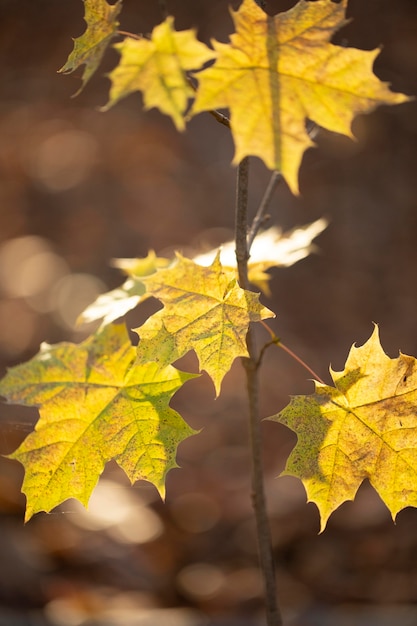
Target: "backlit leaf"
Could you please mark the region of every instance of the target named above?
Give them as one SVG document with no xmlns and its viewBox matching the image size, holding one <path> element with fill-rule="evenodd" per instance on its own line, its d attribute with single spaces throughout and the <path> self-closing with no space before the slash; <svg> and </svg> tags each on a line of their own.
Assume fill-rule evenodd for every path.
<svg viewBox="0 0 417 626">
<path fill-rule="evenodd" d="M 112 325 L 79 345 L 64 343 L 53 346 L 44 344 L 40 352 L 30 361 L 12 368 L 0 383 L 0 394 L 6 397 L 10 402 L 40 407 L 40 418 L 35 429 L 10 457 L 21 462 L 26 470 L 22 491 L 27 495 L 26 521 L 38 511 L 49 511 L 70 497 L 76 498 L 86 505 L 106 463 L 113 458 L 123 468 L 132 483 L 140 479 L 150 480 L 163 496 L 167 471 L 176 466 L 175 457 L 178 444 L 194 432 L 169 405 L 172 395 L 193 375 L 181 372 L 170 366 L 160 368 L 154 363 L 135 365 L 136 350 L 131 344 L 124 325 Z"/>
<path fill-rule="evenodd" d="M 295 396 L 282 412 L 270 418 L 284 424 L 296 432 L 298 441 L 289 458 L 285 474 L 299 477 L 304 484 L 309 501 L 315 502 L 319 508 L 323 530 L 331 513 L 344 502 L 353 499 L 363 480 L 368 479 L 387 506 L 394 519 L 400 510 L 408 506 L 417 506 L 417 360 L 403 354 L 392 360 L 383 351 L 379 342 L 378 327 L 373 334 L 363 346 L 351 348 L 344 370 L 340 372 L 330 370 L 335 387 L 315 382 L 316 392 L 309 396 Z"/>
<path fill-rule="evenodd" d="M 248 274 L 249 280 L 266 294 L 270 295 L 269 283 L 271 276 L 266 272 L 273 267 L 288 267 L 303 259 L 316 249 L 313 240 L 328 226 L 327 219 L 321 218 L 315 222 L 283 232 L 279 227 L 274 226 L 258 234 L 253 242 L 248 263 Z M 195 257 L 194 262 L 204 266 L 210 265 L 218 252 L 220 255 L 220 260 L 224 268 L 231 269 L 237 267 L 235 248 L 235 241 L 229 241 L 217 248 Z"/>
<path fill-rule="evenodd" d="M 66 63 L 59 71 L 63 73 L 71 73 L 79 67 L 84 64 L 85 66 L 82 77 L 82 87 L 73 95 L 78 95 L 85 86 L 97 69 L 110 42 L 117 33 L 118 24 L 117 17 L 120 12 L 122 4 L 122 0 L 118 0 L 115 5 L 110 5 L 104 0 L 84 0 L 85 10 L 85 21 L 87 25 L 86 31 L 79 37 L 74 40 L 74 47 Z"/>
<path fill-rule="evenodd" d="M 327 221 L 322 218 L 312 223 L 283 232 L 276 226 L 258 234 L 253 243 L 248 264 L 249 280 L 266 294 L 270 296 L 269 283 L 271 276 L 266 271 L 273 267 L 288 267 L 306 257 L 316 248 L 312 241 L 317 236 L 327 227 Z M 158 257 L 151 250 L 146 258 L 114 259 L 111 264 L 121 269 L 130 277 L 120 287 L 99 295 L 97 299 L 83 311 L 78 320 L 79 323 L 87 323 L 101 319 L 103 326 L 123 316 L 149 296 L 143 281 L 144 277 L 152 274 L 159 269 L 167 268 L 173 261 L 165 258 Z M 220 253 L 220 260 L 224 268 L 235 271 L 237 277 L 235 249 L 235 241 L 230 241 L 217 248 L 192 258 L 197 265 L 208 266 L 212 264 L 217 254 Z"/>
<path fill-rule="evenodd" d="M 337 46 L 330 43 L 331 37 L 345 22 L 346 0 L 336 3 L 329 0 L 301 1 L 289 11 L 270 17 L 252 0 L 243 0 L 241 7 L 232 14 L 236 29 L 229 44 L 213 42 L 217 57 L 214 65 L 198 73 L 199 87 L 192 113 L 228 106 L 231 113 L 231 126 L 235 143 L 234 164 L 249 154 L 260 157 L 269 168 L 281 171 L 293 192 L 298 194 L 298 172 L 304 151 L 313 144 L 305 128 L 307 118 L 332 131 L 351 136 L 351 121 L 356 114 L 372 111 L 377 105 L 400 103 L 407 100 L 407 96 L 392 93 L 371 71 L 379 49 L 367 51 Z"/>
<path fill-rule="evenodd" d="M 89 323 L 96 320 L 102 320 L 102 325 L 106 325 L 123 316 L 129 311 L 134 308 L 147 297 L 146 288 L 143 282 L 143 277 L 153 274 L 159 268 L 166 267 L 171 262 L 167 259 L 155 256 L 154 251 L 150 251 L 146 258 L 128 259 L 113 259 L 113 265 L 123 270 L 129 277 L 121 286 L 108 292 L 99 295 L 96 300 L 85 309 L 78 318 L 78 323 Z"/>
<path fill-rule="evenodd" d="M 237 282 L 235 271 L 224 270 L 217 256 L 211 267 L 203 267 L 177 254 L 177 263 L 173 266 L 144 279 L 148 293 L 159 299 L 165 307 L 149 318 L 140 328 L 136 329 L 140 336 L 138 351 L 138 362 L 156 361 L 162 365 L 171 363 L 193 349 L 197 354 L 201 370 L 207 371 L 214 383 L 217 395 L 222 381 L 236 357 L 247 356 L 246 337 L 249 324 L 275 315 L 259 303 L 258 294 L 240 288 Z"/>
<path fill-rule="evenodd" d="M 143 91 L 145 109 L 156 107 L 162 112 L 170 116 L 178 129 L 182 130 L 185 126 L 185 116 L 189 99 L 195 94 L 187 79 L 186 71 L 199 68 L 214 57 L 214 52 L 197 40 L 193 30 L 175 31 L 172 17 L 168 17 L 164 22 L 154 28 L 150 40 L 144 38 L 136 39 L 129 37 L 115 46 L 121 56 L 119 64 L 109 75 L 112 82 L 109 99 L 105 109 L 109 108 L 121 99 L 136 91 Z"/>
</svg>

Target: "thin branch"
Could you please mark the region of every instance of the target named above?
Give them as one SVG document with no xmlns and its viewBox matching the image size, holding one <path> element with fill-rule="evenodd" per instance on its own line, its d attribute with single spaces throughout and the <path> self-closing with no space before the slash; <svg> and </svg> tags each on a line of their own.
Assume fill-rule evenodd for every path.
<svg viewBox="0 0 417 626">
<path fill-rule="evenodd" d="M 283 622 L 278 605 L 273 553 L 268 520 L 264 486 L 259 407 L 259 389 L 257 351 L 253 329 L 249 327 L 246 340 L 249 357 L 242 360 L 246 374 L 249 409 L 249 426 L 252 460 L 252 498 L 256 522 L 260 565 L 264 581 L 267 624 L 271 626 L 282 626 Z M 247 215 L 248 175 L 249 163 L 248 158 L 244 158 L 238 166 L 237 179 L 235 225 L 235 241 L 239 280 L 241 288 L 247 288 L 249 284 L 247 268 L 248 259 L 247 236 Z"/>
<path fill-rule="evenodd" d="M 277 336 L 276 338 L 264 344 L 261 349 L 257 360 L 257 368 L 259 368 L 260 367 L 265 353 L 267 349 L 273 345 L 278 345 L 280 341 L 280 340 Z"/>
<path fill-rule="evenodd" d="M 276 188 L 283 178 L 280 172 L 274 171 L 272 174 L 269 182 L 256 214 L 253 220 L 248 236 L 247 241 L 248 251 L 250 252 L 251 247 L 256 236 L 262 224 L 274 192 Z"/>
<path fill-rule="evenodd" d="M 247 262 L 249 257 L 247 245 L 247 215 L 248 193 L 249 165 L 249 160 L 246 156 L 239 164 L 237 169 L 236 192 L 235 223 L 235 236 L 236 256 L 238 271 L 239 283 L 241 288 L 248 289 L 249 286 Z"/>
</svg>

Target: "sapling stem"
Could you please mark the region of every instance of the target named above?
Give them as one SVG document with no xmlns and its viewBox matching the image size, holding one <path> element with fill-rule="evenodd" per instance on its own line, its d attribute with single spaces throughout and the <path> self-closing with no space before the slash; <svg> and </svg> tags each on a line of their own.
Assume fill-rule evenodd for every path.
<svg viewBox="0 0 417 626">
<path fill-rule="evenodd" d="M 239 284 L 242 289 L 249 289 L 248 268 L 248 262 L 249 254 L 247 242 L 247 214 L 248 194 L 249 172 L 249 158 L 245 157 L 239 164 L 237 169 L 236 190 L 235 225 L 235 242 Z"/>
<path fill-rule="evenodd" d="M 253 329 L 249 327 L 246 340 L 249 357 L 242 359 L 246 375 L 249 410 L 249 427 L 252 462 L 252 499 L 255 515 L 258 545 L 260 565 L 264 581 L 266 613 L 267 622 L 268 626 L 283 626 L 282 617 L 278 604 L 274 562 L 268 518 L 267 514 L 261 446 L 261 439 L 259 405 L 259 387 L 257 350 Z M 242 288 L 248 289 L 249 285 L 247 266 L 249 255 L 247 240 L 247 204 L 248 190 L 249 160 L 246 156 L 240 163 L 237 172 L 235 224 L 235 241 L 239 283 Z"/>
</svg>

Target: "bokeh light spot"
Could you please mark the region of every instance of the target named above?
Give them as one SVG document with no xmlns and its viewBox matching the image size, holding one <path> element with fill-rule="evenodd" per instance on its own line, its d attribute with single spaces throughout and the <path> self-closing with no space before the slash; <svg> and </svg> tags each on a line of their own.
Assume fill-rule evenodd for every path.
<svg viewBox="0 0 417 626">
<path fill-rule="evenodd" d="M 26 165 L 29 174 L 50 191 L 56 192 L 68 190 L 80 184 L 89 174 L 97 160 L 98 150 L 97 140 L 88 132 L 76 129 L 60 130 L 43 139 L 32 150 L 28 157 Z"/>
<path fill-rule="evenodd" d="M 223 586 L 225 579 L 223 572 L 216 566 L 206 563 L 196 563 L 182 569 L 177 576 L 177 583 L 182 592 L 192 598 L 201 599 L 210 599 L 214 597 L 219 593 Z"/>
</svg>

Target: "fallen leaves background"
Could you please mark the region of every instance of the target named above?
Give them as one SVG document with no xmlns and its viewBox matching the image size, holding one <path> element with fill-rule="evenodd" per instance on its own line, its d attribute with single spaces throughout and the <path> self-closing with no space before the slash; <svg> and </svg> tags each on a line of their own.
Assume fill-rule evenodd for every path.
<svg viewBox="0 0 417 626">
<path fill-rule="evenodd" d="M 146 255 L 149 247 L 168 257 L 176 246 L 185 252 L 228 239 L 233 222 L 234 178 L 229 165 L 234 150 L 226 129 L 207 116 L 194 119 L 186 136 L 177 134 L 170 121 L 155 112 L 141 113 L 136 94 L 103 115 L 95 109 L 106 102 L 107 79 L 94 77 L 76 101 L 69 98 L 79 86 L 79 77 L 57 75 L 72 46 L 71 38 L 84 30 L 81 3 L 44 1 L 41 9 L 29 0 L 1 3 L 0 58 L 3 87 L 0 106 L 0 230 L 3 243 L 0 252 L 0 343 L 3 368 L 33 356 L 42 340 L 82 339 L 72 324 L 81 310 L 100 291 L 120 285 L 123 277 L 107 264 L 110 258 Z M 214 623 L 249 623 L 257 618 L 262 601 L 257 573 L 250 500 L 244 399 L 239 388 L 243 379 L 238 366 L 226 377 L 224 392 L 213 406 L 211 383 L 203 377 L 179 393 L 174 405 L 194 429 L 205 428 L 204 436 L 194 437 L 180 448 L 181 469 L 170 473 L 166 508 L 146 485 L 126 490 L 126 481 L 112 465 L 90 518 L 67 507 L 50 516 L 39 515 L 24 528 L 21 467 L 7 460 L 1 460 L 1 558 L 0 599 L 7 624 L 25 612 L 51 624 L 78 623 L 124 625 L 138 612 L 160 622 L 160 610 L 177 609 L 169 617 L 182 625 L 199 623 L 196 614 L 183 613 L 186 606 L 209 615 Z M 273 329 L 324 378 L 329 364 L 340 370 L 352 341 L 363 342 L 369 336 L 372 321 L 380 322 L 382 342 L 389 355 L 417 354 L 415 270 L 417 259 L 416 103 L 397 108 L 382 109 L 354 124 L 360 144 L 318 131 L 318 148 L 305 155 L 300 178 L 302 197 L 294 199 L 283 184 L 277 191 L 271 208 L 272 220 L 287 228 L 326 216 L 332 224 L 317 241 L 322 252 L 292 267 L 275 270 L 271 285 L 274 299 L 263 303 L 278 313 Z M 273 537 L 286 613 L 298 624 L 313 624 L 320 606 L 370 604 L 375 615 L 383 606 L 383 619 L 406 623 L 407 604 L 415 602 L 417 515 L 414 509 L 400 513 L 395 527 L 377 497 L 365 485 L 357 499 L 334 514 L 325 533 L 317 537 L 318 517 L 313 506 L 306 506 L 300 484 L 290 479 L 275 480 L 295 440 L 283 427 L 263 423 Z M 379 76 L 407 94 L 416 94 L 416 9 L 414 0 L 350 2 L 348 15 L 356 18 L 335 40 L 368 49 L 384 44 L 375 68 Z M 277 350 L 267 353 L 263 385 L 263 415 L 271 415 L 288 403 L 288 394 L 312 392 L 304 371 Z M 193 2 L 181 0 L 171 3 L 178 29 L 198 25 L 200 38 L 225 41 L 232 27 L 225 0 Z M 32 427 L 37 411 L 2 405 L 0 440 L 4 454 L 13 450 Z M 159 20 L 157 3 L 124 2 L 122 27 L 148 33 Z M 256 160 L 251 171 L 250 205 L 254 211 L 270 176 Z M 130 316 L 131 327 L 143 322 L 144 312 Z M 270 9 L 289 8 L 291 1 L 270 3 Z M 139 536 L 131 528 L 146 528 L 146 519 L 151 530 Z M 110 55 L 99 74 L 112 69 Z M 119 509 L 125 513 L 111 519 L 105 514 Z"/>
</svg>

